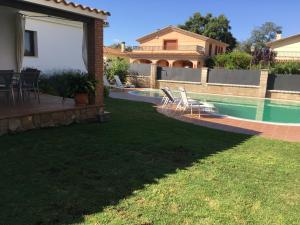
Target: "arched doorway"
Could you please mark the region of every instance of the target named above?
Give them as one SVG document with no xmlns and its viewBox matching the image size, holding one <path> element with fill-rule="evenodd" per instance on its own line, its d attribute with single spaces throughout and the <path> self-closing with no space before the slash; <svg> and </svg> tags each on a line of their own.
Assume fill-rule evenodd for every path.
<svg viewBox="0 0 300 225">
<path fill-rule="evenodd" d="M 169 62 L 166 60 L 159 60 L 158 62 L 157 60 L 157 65 L 161 67 L 169 67 Z"/>
<path fill-rule="evenodd" d="M 153 62 L 151 60 L 143 59 L 137 59 L 135 60 L 131 63 L 142 64 L 150 64 Z"/>
<path fill-rule="evenodd" d="M 138 61 L 142 64 L 150 64 L 153 62 L 151 60 L 145 59 L 141 59 Z"/>
<path fill-rule="evenodd" d="M 173 63 L 173 67 L 182 68 L 193 68 L 193 63 L 191 61 L 185 60 L 178 60 Z"/>
</svg>

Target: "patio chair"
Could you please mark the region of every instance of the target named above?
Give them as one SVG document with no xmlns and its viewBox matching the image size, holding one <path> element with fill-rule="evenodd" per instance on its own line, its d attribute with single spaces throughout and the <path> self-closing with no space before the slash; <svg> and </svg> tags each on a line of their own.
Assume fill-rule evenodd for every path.
<svg viewBox="0 0 300 225">
<path fill-rule="evenodd" d="M 15 103 L 15 99 L 13 83 L 14 80 L 13 79 L 14 74 L 13 70 L 1 70 L 0 73 L 0 92 L 5 93 L 6 93 L 8 102 L 9 103 L 10 103 L 11 98 L 14 105 Z"/>
<path fill-rule="evenodd" d="M 114 78 L 116 82 L 116 86 L 119 88 L 123 89 L 126 88 L 135 88 L 135 86 L 133 85 L 123 85 L 118 75 L 115 75 Z"/>
<path fill-rule="evenodd" d="M 168 105 L 169 104 L 174 104 L 175 102 L 175 100 L 165 88 L 161 88 L 161 89 L 163 92 L 165 96 L 164 97 L 162 103 L 162 107 L 164 107 Z"/>
<path fill-rule="evenodd" d="M 103 78 L 104 86 L 110 88 L 116 88 L 116 85 L 114 85 L 110 84 L 108 80 L 106 75 L 104 75 Z"/>
<path fill-rule="evenodd" d="M 198 110 L 199 116 L 200 118 L 201 112 L 202 111 L 208 111 L 213 112 L 215 108 L 214 105 L 206 102 L 201 102 L 196 100 L 188 99 L 186 92 L 184 88 L 179 88 L 180 93 L 181 97 L 181 101 L 179 107 L 182 111 L 187 111 L 185 110 L 190 109 L 191 115 L 193 114 L 193 110 L 196 109 Z"/>
<path fill-rule="evenodd" d="M 20 96 L 23 100 L 24 101 L 25 94 L 27 93 L 30 98 L 30 92 L 34 92 L 35 98 L 36 99 L 38 99 L 39 104 L 40 102 L 40 98 L 39 81 L 40 71 L 38 70 L 33 69 L 29 69 L 21 72 L 20 77 Z"/>
<path fill-rule="evenodd" d="M 180 100 L 180 98 L 175 97 L 173 93 L 169 87 L 166 87 L 161 89 L 163 91 L 164 95 L 161 102 L 164 106 L 165 105 L 164 103 L 168 104 L 169 103 L 178 103 Z M 167 91 L 168 95 L 166 93 Z"/>
</svg>

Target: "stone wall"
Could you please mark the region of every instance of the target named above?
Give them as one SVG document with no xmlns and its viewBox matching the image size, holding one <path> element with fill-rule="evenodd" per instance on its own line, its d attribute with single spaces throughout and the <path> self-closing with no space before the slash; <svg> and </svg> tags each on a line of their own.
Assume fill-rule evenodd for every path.
<svg viewBox="0 0 300 225">
<path fill-rule="evenodd" d="M 133 75 L 129 75 L 126 77 L 126 81 L 130 84 L 132 84 L 136 86 L 136 87 L 145 88 L 149 88 L 150 86 L 150 76 L 139 76 Z"/>
<path fill-rule="evenodd" d="M 300 101 L 300 92 L 285 91 L 271 90 L 267 90 L 266 96 L 267 98 L 276 99 L 289 100 Z"/>
<path fill-rule="evenodd" d="M 109 113 L 102 113 L 100 116 L 99 113 L 100 110 L 99 106 L 89 106 L 85 107 L 78 107 L 73 109 L 63 110 L 48 112 L 39 113 L 27 115 L 7 117 L 7 118 L 0 119 L 0 136 L 7 133 L 15 133 L 24 131 L 29 130 L 42 128 L 62 126 L 66 126 L 74 123 L 93 122 L 97 121 L 101 122 L 107 120 L 109 117 Z"/>
<path fill-rule="evenodd" d="M 157 88 L 162 88 L 167 86 L 172 89 L 178 89 L 179 87 L 183 87 L 190 92 L 198 92 L 202 93 L 215 94 L 232 95 L 239 96 L 256 97 L 260 97 L 259 94 L 259 86 L 236 85 L 218 84 L 211 84 L 203 85 L 202 83 L 192 82 L 187 82 L 169 81 L 159 80 L 161 81 L 157 81 Z"/>
<path fill-rule="evenodd" d="M 159 89 L 167 86 L 172 89 L 178 89 L 179 87 L 183 87 L 187 90 L 191 92 L 195 92 L 211 94 L 217 94 L 230 95 L 250 97 L 269 98 L 275 99 L 296 100 L 300 101 L 300 92 L 279 91 L 275 91 L 267 90 L 268 79 L 269 75 L 267 70 L 261 70 L 259 85 L 244 85 L 230 84 L 212 83 L 208 83 L 208 68 L 202 68 L 201 75 L 201 82 L 174 81 L 174 80 L 156 80 L 157 65 L 153 64 L 151 66 L 151 72 L 150 76 L 145 77 L 139 76 L 128 76 L 128 81 L 133 84 L 137 84 L 138 83 L 137 87 L 148 88 L 154 88 Z M 138 82 L 135 81 L 138 80 Z"/>
</svg>

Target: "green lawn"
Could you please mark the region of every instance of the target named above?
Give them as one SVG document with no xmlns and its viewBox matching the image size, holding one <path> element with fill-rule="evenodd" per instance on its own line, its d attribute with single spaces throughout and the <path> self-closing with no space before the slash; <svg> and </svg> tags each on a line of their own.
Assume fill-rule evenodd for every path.
<svg viewBox="0 0 300 225">
<path fill-rule="evenodd" d="M 174 225 L 195 224 L 263 224 L 276 224 L 299 225 L 300 177 L 300 144 L 268 140 L 262 138 L 230 133 L 204 128 L 170 119 L 158 114 L 150 104 L 106 99 L 107 109 L 113 113 L 111 121 L 103 124 L 86 124 L 60 128 L 37 130 L 19 134 L 0 137 L 0 225 L 9 225 L 82 224 L 86 225 L 105 224 L 151 225 L 162 224 Z"/>
</svg>

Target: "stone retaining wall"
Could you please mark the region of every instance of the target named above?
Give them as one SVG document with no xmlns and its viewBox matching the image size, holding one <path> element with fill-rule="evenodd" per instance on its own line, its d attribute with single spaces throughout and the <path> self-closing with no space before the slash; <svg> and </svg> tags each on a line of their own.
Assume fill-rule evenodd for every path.
<svg viewBox="0 0 300 225">
<path fill-rule="evenodd" d="M 180 87 L 184 87 L 187 91 L 211 94 L 219 94 L 240 96 L 253 97 L 278 99 L 293 100 L 300 100 L 300 92 L 278 91 L 274 90 L 267 90 L 268 78 L 269 77 L 268 70 L 260 70 L 260 76 L 259 85 L 245 85 L 233 84 L 211 83 L 208 82 L 208 77 L 209 73 L 208 68 L 203 67 L 201 73 L 201 82 L 173 81 L 175 80 L 157 80 L 157 65 L 153 64 L 152 63 L 150 76 L 128 76 L 127 79 L 130 83 L 134 84 L 138 87 L 147 88 L 155 88 L 157 89 L 168 86 L 172 89 L 177 89 Z"/>
<path fill-rule="evenodd" d="M 277 90 L 267 90 L 266 97 L 268 98 L 275 99 L 292 100 L 296 101 L 300 101 L 300 92 L 285 91 Z"/>
<path fill-rule="evenodd" d="M 259 88 L 259 86 L 236 85 L 218 84 L 208 84 L 204 85 L 200 83 L 192 82 L 183 82 L 171 81 L 159 80 L 161 81 L 157 81 L 157 88 L 162 88 L 167 86 L 172 89 L 178 89 L 179 87 L 183 87 L 190 92 L 206 93 L 211 94 L 217 94 L 230 95 L 241 96 L 256 97 L 260 97 Z"/>
<path fill-rule="evenodd" d="M 100 107 L 96 106 L 88 106 L 86 107 L 78 108 L 63 110 L 48 112 L 37 113 L 28 115 L 16 116 L 9 117 L 0 119 L 0 136 L 7 133 L 15 133 L 24 131 L 29 130 L 42 128 L 62 126 L 66 126 L 75 123 L 94 122 L 98 121 L 101 122 L 106 121 L 109 117 L 109 113 L 104 113 L 99 115 Z"/>
</svg>

